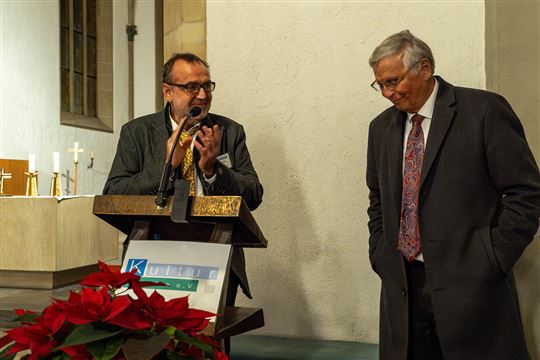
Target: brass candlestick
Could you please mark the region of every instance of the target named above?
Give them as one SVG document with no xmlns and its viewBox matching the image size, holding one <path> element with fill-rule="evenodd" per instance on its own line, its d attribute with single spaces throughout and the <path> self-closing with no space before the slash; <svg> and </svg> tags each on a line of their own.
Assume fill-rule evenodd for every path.
<svg viewBox="0 0 540 360">
<path fill-rule="evenodd" d="M 54 172 L 52 173 L 53 177 L 51 178 L 50 195 L 51 196 L 55 196 L 53 197 L 62 196 L 61 183 L 61 179 L 58 172 Z"/>
<path fill-rule="evenodd" d="M 25 175 L 27 175 L 26 192 L 26 196 L 38 196 L 38 186 L 37 182 L 38 178 L 38 172 L 36 171 L 34 172 L 25 172 Z"/>
<path fill-rule="evenodd" d="M 3 190 L 4 188 L 4 180 L 13 178 L 11 173 L 4 172 L 4 168 L 0 168 L 0 196 L 5 195 Z"/>
<path fill-rule="evenodd" d="M 77 195 L 77 177 L 78 161 L 74 161 L 74 176 L 73 180 L 74 184 L 74 195 Z"/>
</svg>

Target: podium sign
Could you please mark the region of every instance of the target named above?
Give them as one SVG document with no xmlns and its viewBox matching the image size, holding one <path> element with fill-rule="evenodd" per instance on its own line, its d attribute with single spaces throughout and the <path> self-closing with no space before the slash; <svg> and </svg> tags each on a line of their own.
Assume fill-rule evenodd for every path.
<svg viewBox="0 0 540 360">
<path fill-rule="evenodd" d="M 142 281 L 164 282 L 168 286 L 156 286 L 143 288 L 149 295 L 156 290 L 167 300 L 180 297 L 189 296 L 190 307 L 211 312 L 216 314 L 224 312 L 220 307 L 221 297 L 224 292 L 224 283 L 228 276 L 229 261 L 231 253 L 231 245 L 194 242 L 185 241 L 181 242 L 175 241 L 140 240 L 130 242 L 122 267 L 122 272 L 128 272 L 135 268 Z M 119 292 L 125 290 L 119 288 Z M 211 321 L 215 321 L 214 317 Z"/>
</svg>

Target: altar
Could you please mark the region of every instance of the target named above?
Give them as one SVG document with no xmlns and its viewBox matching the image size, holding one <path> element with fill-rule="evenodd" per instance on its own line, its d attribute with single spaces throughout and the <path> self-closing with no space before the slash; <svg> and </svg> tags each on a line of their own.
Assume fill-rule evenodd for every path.
<svg viewBox="0 0 540 360">
<path fill-rule="evenodd" d="M 0 287 L 21 288 L 52 289 L 80 281 L 88 273 L 97 271 L 97 260 L 108 261 L 119 257 L 119 232 L 113 227 L 97 217 L 92 212 L 94 196 L 76 196 L 56 197 L 42 196 L 34 197 L 10 196 L 0 198 Z"/>
</svg>

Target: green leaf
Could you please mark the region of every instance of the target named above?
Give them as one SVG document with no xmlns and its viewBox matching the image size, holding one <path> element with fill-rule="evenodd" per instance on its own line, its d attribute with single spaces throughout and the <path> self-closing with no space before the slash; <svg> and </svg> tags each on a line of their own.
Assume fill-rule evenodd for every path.
<svg viewBox="0 0 540 360">
<path fill-rule="evenodd" d="M 107 360 L 111 359 L 120 351 L 121 347 L 124 342 L 125 338 L 123 334 L 120 334 L 101 341 L 98 341 L 87 344 L 86 348 L 93 356 L 97 360 Z"/>
<path fill-rule="evenodd" d="M 130 338 L 123 344 L 122 349 L 123 353 L 127 360 L 146 360 L 151 359 L 162 351 L 171 340 L 169 335 L 164 330 L 161 334 L 148 338 L 142 339 L 134 338 Z"/>
<path fill-rule="evenodd" d="M 82 344 L 86 344 L 115 336 L 125 331 L 124 329 L 117 330 L 119 329 L 117 327 L 103 326 L 103 324 L 88 323 L 79 326 L 75 326 L 66 339 L 63 343 L 56 347 L 53 351 L 69 346 L 79 345 Z"/>
<path fill-rule="evenodd" d="M 213 347 L 209 344 L 208 344 L 203 341 L 193 337 L 188 334 L 187 334 L 180 330 L 176 330 L 176 337 L 183 343 L 189 344 L 190 345 L 195 346 L 202 350 L 206 353 L 211 354 L 213 357 Z"/>
<path fill-rule="evenodd" d="M 164 331 L 165 332 L 172 338 L 173 337 L 174 337 L 176 330 L 176 328 L 172 326 L 167 326 Z"/>
<path fill-rule="evenodd" d="M 11 347 L 12 347 L 16 344 L 14 342 L 11 344 L 4 348 L 4 350 L 0 351 L 0 359 L 3 360 L 9 360 L 14 359 L 14 358 L 16 354 L 10 354 L 8 355 L 7 353 Z"/>
<path fill-rule="evenodd" d="M 35 314 L 27 313 L 21 316 L 18 316 L 8 322 L 34 322 L 34 319 L 37 317 L 42 316 L 39 314 Z"/>
</svg>

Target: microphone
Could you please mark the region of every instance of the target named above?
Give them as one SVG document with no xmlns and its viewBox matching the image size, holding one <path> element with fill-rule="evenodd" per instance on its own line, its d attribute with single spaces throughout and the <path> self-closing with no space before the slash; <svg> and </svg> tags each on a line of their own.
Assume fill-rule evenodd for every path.
<svg viewBox="0 0 540 360">
<path fill-rule="evenodd" d="M 190 111 L 188 118 L 191 117 L 196 117 L 200 115 L 202 111 L 201 107 L 197 106 L 194 106 Z"/>
<path fill-rule="evenodd" d="M 178 131 L 176 137 L 169 155 L 164 167 L 160 183 L 155 201 L 155 204 L 160 207 L 164 207 L 167 202 L 167 197 L 166 192 L 168 185 L 168 183 L 174 180 L 171 176 L 172 168 L 172 158 L 175 150 L 180 138 L 180 136 L 190 118 L 199 116 L 203 110 L 198 106 L 194 106 L 190 111 L 185 120 Z"/>
</svg>

